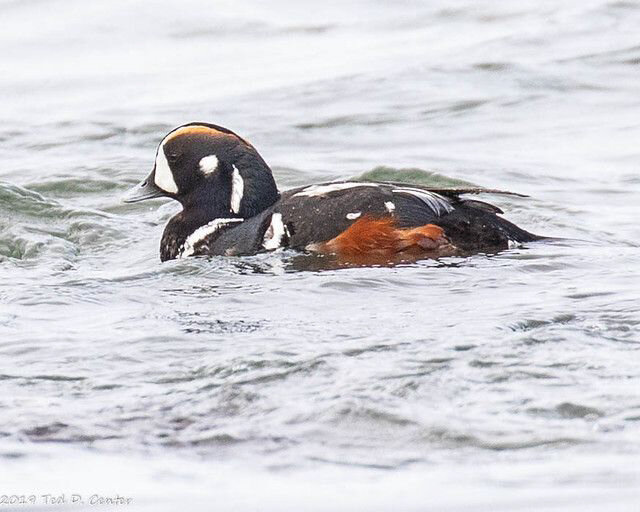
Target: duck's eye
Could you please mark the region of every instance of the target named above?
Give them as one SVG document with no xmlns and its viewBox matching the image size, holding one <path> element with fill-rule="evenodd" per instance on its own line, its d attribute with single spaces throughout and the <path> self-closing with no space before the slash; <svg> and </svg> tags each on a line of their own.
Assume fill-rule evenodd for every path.
<svg viewBox="0 0 640 512">
<path fill-rule="evenodd" d="M 167 159 L 170 163 L 175 163 L 179 160 L 182 155 L 181 153 L 170 153 L 166 155 Z"/>
</svg>

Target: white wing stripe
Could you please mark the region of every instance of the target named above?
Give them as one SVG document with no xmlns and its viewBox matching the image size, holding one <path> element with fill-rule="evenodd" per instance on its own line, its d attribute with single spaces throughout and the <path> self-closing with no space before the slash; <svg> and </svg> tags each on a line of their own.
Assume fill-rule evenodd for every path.
<svg viewBox="0 0 640 512">
<path fill-rule="evenodd" d="M 393 189 L 393 193 L 402 193 L 412 195 L 420 199 L 438 216 L 448 213 L 454 210 L 454 208 L 446 198 L 436 193 L 425 190 L 407 187 Z"/>
<path fill-rule="evenodd" d="M 321 185 L 311 185 L 296 193 L 293 197 L 298 197 L 302 196 L 315 197 L 324 195 L 332 192 L 354 188 L 363 187 L 380 187 L 381 184 L 361 182 L 340 182 L 336 183 L 332 183 Z"/>
</svg>

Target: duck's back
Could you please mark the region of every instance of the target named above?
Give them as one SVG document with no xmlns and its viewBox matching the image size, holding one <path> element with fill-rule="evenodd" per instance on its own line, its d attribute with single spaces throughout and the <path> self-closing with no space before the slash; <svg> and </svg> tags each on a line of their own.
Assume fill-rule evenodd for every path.
<svg viewBox="0 0 640 512">
<path fill-rule="evenodd" d="M 502 250 L 514 244 L 540 239 L 499 216 L 501 210 L 487 203 L 459 198 L 462 193 L 479 191 L 475 189 L 441 190 L 436 191 L 420 187 L 389 183 L 339 182 L 302 187 L 284 192 L 277 203 L 258 215 L 226 230 L 208 244 L 204 252 L 210 254 L 252 254 L 281 247 L 336 254 L 349 257 L 368 252 L 380 257 L 395 257 L 404 253 L 423 257 Z"/>
</svg>

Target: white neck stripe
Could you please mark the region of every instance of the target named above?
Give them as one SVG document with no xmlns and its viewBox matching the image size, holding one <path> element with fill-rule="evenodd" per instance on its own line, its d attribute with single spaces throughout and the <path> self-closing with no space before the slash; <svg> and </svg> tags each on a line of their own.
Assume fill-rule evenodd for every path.
<svg viewBox="0 0 640 512">
<path fill-rule="evenodd" d="M 204 240 L 206 237 L 231 224 L 243 222 L 245 219 L 237 218 L 218 218 L 209 222 L 209 223 L 198 228 L 186 238 L 178 254 L 178 258 L 185 258 L 194 254 L 196 244 Z"/>
<path fill-rule="evenodd" d="M 230 205 L 232 213 L 238 214 L 240 210 L 242 200 L 244 191 L 244 181 L 238 170 L 234 164 L 233 168 L 232 179 L 232 187 Z"/>
</svg>

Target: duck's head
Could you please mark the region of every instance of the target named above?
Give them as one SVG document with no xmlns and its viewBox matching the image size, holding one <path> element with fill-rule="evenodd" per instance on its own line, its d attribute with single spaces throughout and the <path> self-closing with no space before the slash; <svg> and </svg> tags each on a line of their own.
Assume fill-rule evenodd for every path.
<svg viewBox="0 0 640 512">
<path fill-rule="evenodd" d="M 173 130 L 163 138 L 157 149 L 154 166 L 149 176 L 127 194 L 124 200 L 130 203 L 158 197 L 167 197 L 179 201 L 185 209 L 195 209 L 207 212 L 210 217 L 232 217 L 247 218 L 257 214 L 277 201 L 279 195 L 269 167 L 251 144 L 228 129 L 211 124 L 198 122 L 184 125 Z"/>
</svg>

